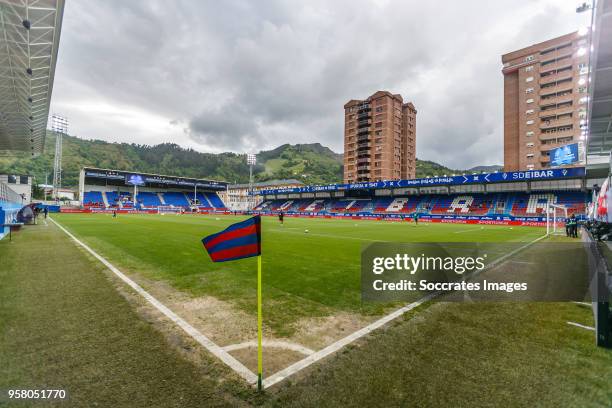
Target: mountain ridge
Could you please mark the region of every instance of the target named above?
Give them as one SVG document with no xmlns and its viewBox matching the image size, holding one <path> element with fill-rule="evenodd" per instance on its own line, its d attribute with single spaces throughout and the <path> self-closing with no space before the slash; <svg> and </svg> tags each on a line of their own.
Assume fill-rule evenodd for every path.
<svg viewBox="0 0 612 408">
<path fill-rule="evenodd" d="M 245 161 L 244 155 L 229 152 L 221 153 L 203 153 L 171 143 L 164 143 L 153 146 L 83 139 L 66 135 L 63 139 L 63 152 L 62 185 L 68 187 L 77 187 L 79 172 L 82 167 L 95 167 L 129 171 L 221 180 L 231 183 L 246 183 L 249 178 L 249 168 Z M 270 150 L 264 150 L 257 153 L 257 163 L 254 167 L 254 181 L 266 181 L 276 179 L 297 179 L 306 184 L 325 184 L 342 182 L 343 172 L 343 154 L 337 153 L 319 143 L 290 144 L 286 143 Z M 24 153 L 17 153 L 13 156 L 0 157 L 0 173 L 17 174 L 28 174 L 34 176 L 37 184 L 48 183 L 52 177 L 55 134 L 48 131 L 43 154 L 33 158 Z M 437 176 L 464 172 L 459 170 L 453 170 L 433 161 L 417 159 L 417 177 Z"/>
</svg>

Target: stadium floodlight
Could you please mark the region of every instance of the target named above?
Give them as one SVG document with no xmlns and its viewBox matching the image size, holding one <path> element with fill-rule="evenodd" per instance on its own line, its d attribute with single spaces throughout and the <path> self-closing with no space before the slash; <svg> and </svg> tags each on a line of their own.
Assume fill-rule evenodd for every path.
<svg viewBox="0 0 612 408">
<path fill-rule="evenodd" d="M 247 201 L 247 205 L 249 212 L 253 207 L 254 198 L 253 193 L 253 167 L 256 163 L 256 155 L 249 152 L 246 156 L 247 163 L 249 166 L 249 185 Z"/>
<path fill-rule="evenodd" d="M 59 197 L 59 190 L 61 187 L 61 177 L 62 155 L 62 149 L 63 135 L 68 133 L 68 119 L 65 117 L 57 114 L 53 114 L 51 120 L 51 130 L 55 133 L 56 141 L 54 163 L 53 188 L 53 192 L 52 197 L 57 200 Z"/>
</svg>

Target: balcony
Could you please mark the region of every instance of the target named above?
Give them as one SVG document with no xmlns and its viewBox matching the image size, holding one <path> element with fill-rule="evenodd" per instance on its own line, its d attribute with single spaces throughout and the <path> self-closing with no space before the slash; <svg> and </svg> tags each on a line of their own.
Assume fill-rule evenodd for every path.
<svg viewBox="0 0 612 408">
<path fill-rule="evenodd" d="M 542 118 L 550 116 L 556 116 L 575 112 L 573 106 L 561 106 L 563 107 L 549 108 L 545 110 L 541 110 L 538 114 L 539 117 Z"/>
<path fill-rule="evenodd" d="M 358 129 L 357 132 L 358 135 L 362 134 L 366 134 L 366 136 L 369 132 L 369 128 L 368 127 L 365 127 Z"/>
<path fill-rule="evenodd" d="M 366 113 L 359 113 L 357 116 L 358 120 L 361 120 L 370 118 L 370 116 L 368 112 L 364 112 Z"/>
<path fill-rule="evenodd" d="M 540 70 L 545 71 L 554 70 L 566 67 L 572 63 L 571 56 L 571 52 L 560 56 L 556 58 L 548 58 L 542 62 L 553 59 L 557 59 L 557 61 L 544 65 L 540 64 Z"/>
<path fill-rule="evenodd" d="M 540 102 L 539 102 L 541 106 L 554 105 L 552 104 L 557 105 L 567 103 L 573 103 L 574 95 L 572 94 L 566 94 L 568 95 L 550 97 L 545 99 L 540 98 Z"/>
<path fill-rule="evenodd" d="M 357 148 L 358 152 L 362 152 L 365 150 L 369 150 L 372 145 L 372 144 L 368 142 L 369 143 L 360 143 Z"/>
<path fill-rule="evenodd" d="M 543 150 L 543 152 L 547 152 L 551 150 L 566 144 L 565 142 L 558 142 L 557 141 L 550 143 L 542 144 L 541 147 Z"/>
<path fill-rule="evenodd" d="M 570 126 L 574 124 L 574 118 L 564 118 L 560 119 L 554 119 L 543 121 L 540 124 L 540 130 L 543 131 L 550 129 L 551 129 L 564 126 Z"/>
<path fill-rule="evenodd" d="M 358 126 L 357 124 L 358 129 L 365 128 L 369 127 L 371 124 L 372 123 L 371 120 L 367 119 L 366 120 L 362 120 L 358 122 Z"/>
<path fill-rule="evenodd" d="M 571 80 L 573 76 L 573 71 L 565 71 L 554 74 L 543 77 L 540 78 L 539 83 L 540 87 L 553 82 L 557 82 L 569 79 Z M 547 89 L 549 88 L 544 88 Z"/>
<path fill-rule="evenodd" d="M 555 132 L 545 133 L 541 133 L 539 136 L 539 140 L 542 141 L 547 140 L 556 139 L 564 137 L 570 137 L 575 135 L 576 131 L 577 130 L 573 129 L 568 129 L 570 130 L 564 130 Z"/>
</svg>

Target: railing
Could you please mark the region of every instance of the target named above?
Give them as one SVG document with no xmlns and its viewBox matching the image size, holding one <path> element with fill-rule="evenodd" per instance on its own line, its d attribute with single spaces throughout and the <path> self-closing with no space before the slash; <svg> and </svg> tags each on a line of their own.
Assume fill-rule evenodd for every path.
<svg viewBox="0 0 612 408">
<path fill-rule="evenodd" d="M 22 201 L 22 197 L 18 194 L 13 191 L 7 184 L 0 182 L 0 204 L 5 203 L 3 202 L 21 205 Z"/>
</svg>

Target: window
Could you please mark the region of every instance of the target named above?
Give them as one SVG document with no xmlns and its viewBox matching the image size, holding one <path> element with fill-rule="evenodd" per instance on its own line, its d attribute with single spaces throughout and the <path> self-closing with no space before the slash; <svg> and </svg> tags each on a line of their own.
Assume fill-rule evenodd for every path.
<svg viewBox="0 0 612 408">
<path fill-rule="evenodd" d="M 525 93 L 530 94 L 528 93 L 533 93 L 534 89 L 534 88 L 529 87 L 531 88 L 526 88 Z"/>
<path fill-rule="evenodd" d="M 534 156 L 534 154 L 532 153 L 530 153 L 525 156 L 529 159 L 532 159 Z"/>
<path fill-rule="evenodd" d="M 528 131 L 527 133 L 526 131 L 526 136 L 529 137 L 533 136 L 534 134 L 534 132 L 532 131 Z"/>
<path fill-rule="evenodd" d="M 534 165 L 533 164 L 529 164 L 526 166 L 527 170 L 532 170 L 534 169 Z"/>
<path fill-rule="evenodd" d="M 525 101 L 527 102 L 525 103 L 530 104 L 534 102 L 534 99 L 532 98 L 530 98 Z"/>
<path fill-rule="evenodd" d="M 533 114 L 534 112 L 534 110 L 532 109 L 528 109 L 527 111 L 526 109 L 526 114 Z"/>
<path fill-rule="evenodd" d="M 529 148 L 530 148 L 534 147 L 534 143 L 532 142 L 528 143 L 525 145 Z"/>
<path fill-rule="evenodd" d="M 534 121 L 533 120 L 529 120 L 525 123 L 528 125 L 530 125 L 534 124 Z"/>
<path fill-rule="evenodd" d="M 579 93 L 586 93 L 587 91 L 587 87 L 579 87 L 578 90 Z"/>
<path fill-rule="evenodd" d="M 525 62 L 531 61 L 535 58 L 534 57 L 533 55 L 528 55 L 530 56 L 526 56 L 524 59 Z"/>
<path fill-rule="evenodd" d="M 531 77 L 528 77 L 524 80 L 527 82 L 532 82 L 534 78 L 532 77 L 534 76 L 529 76 Z"/>
<path fill-rule="evenodd" d="M 533 70 L 533 66 L 529 66 L 524 69 L 526 70 L 524 71 L 529 72 Z"/>
</svg>

